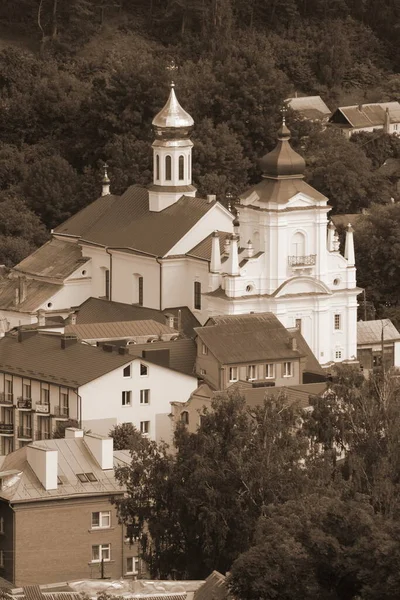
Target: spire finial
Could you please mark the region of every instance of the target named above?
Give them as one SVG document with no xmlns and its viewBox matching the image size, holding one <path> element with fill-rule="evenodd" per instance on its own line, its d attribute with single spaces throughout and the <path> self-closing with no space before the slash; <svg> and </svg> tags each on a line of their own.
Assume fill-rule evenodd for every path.
<svg viewBox="0 0 400 600">
<path fill-rule="evenodd" d="M 286 121 L 286 115 L 288 111 L 287 104 L 285 103 L 283 103 L 280 109 L 280 112 L 282 116 L 282 125 L 285 125 Z"/>
<path fill-rule="evenodd" d="M 171 88 L 175 87 L 175 84 L 173 80 L 174 72 L 175 74 L 178 70 L 178 66 L 176 65 L 175 60 L 172 59 L 168 65 L 167 65 L 166 69 L 171 75 L 171 79 L 170 86 Z"/>
</svg>

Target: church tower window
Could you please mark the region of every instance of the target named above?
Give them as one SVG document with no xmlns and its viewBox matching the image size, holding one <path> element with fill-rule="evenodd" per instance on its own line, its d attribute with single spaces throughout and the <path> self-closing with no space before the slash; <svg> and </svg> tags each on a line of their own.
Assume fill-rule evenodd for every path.
<svg viewBox="0 0 400 600">
<path fill-rule="evenodd" d="M 172 160 L 170 155 L 167 155 L 165 158 L 165 178 L 167 181 L 171 181 L 172 177 Z"/>
<path fill-rule="evenodd" d="M 194 281 L 194 309 L 201 310 L 201 283 L 196 281 L 195 283 Z"/>
<path fill-rule="evenodd" d="M 179 180 L 184 180 L 184 156 L 180 154 L 178 163 L 179 169 Z"/>
<path fill-rule="evenodd" d="M 295 257 L 300 257 L 305 256 L 305 237 L 301 232 L 297 232 L 293 235 L 292 242 L 292 255 Z"/>
<path fill-rule="evenodd" d="M 159 181 L 160 177 L 160 158 L 158 154 L 156 156 L 156 180 Z"/>
</svg>

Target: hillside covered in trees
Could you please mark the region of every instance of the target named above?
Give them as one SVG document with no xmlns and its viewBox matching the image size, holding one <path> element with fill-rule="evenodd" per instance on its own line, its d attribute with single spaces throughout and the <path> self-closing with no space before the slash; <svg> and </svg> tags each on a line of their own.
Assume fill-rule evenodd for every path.
<svg viewBox="0 0 400 600">
<path fill-rule="evenodd" d="M 103 161 L 108 160 L 113 193 L 119 193 L 132 183 L 148 184 L 151 177 L 151 119 L 166 101 L 171 74 L 166 68 L 173 59 L 180 69 L 173 73 L 180 102 L 195 118 L 193 176 L 200 193 L 214 193 L 224 202 L 227 193 L 235 195 L 259 177 L 257 159 L 273 147 L 283 99 L 296 93 L 322 96 L 332 110 L 339 104 L 400 99 L 399 49 L 400 5 L 389 0 L 356 2 L 351 0 L 125 0 L 1 0 L 0 7 L 0 206 L 3 217 L 0 227 L 0 263 L 12 266 L 46 239 L 47 231 L 99 195 Z M 400 157 L 400 140 L 386 136 L 355 136 L 350 143 L 332 130 L 322 131 L 318 125 L 297 120 L 289 112 L 293 146 L 307 158 L 307 180 L 330 198 L 334 212 L 357 212 L 373 203 L 387 203 L 391 195 L 388 181 L 375 171 L 387 157 Z"/>
</svg>

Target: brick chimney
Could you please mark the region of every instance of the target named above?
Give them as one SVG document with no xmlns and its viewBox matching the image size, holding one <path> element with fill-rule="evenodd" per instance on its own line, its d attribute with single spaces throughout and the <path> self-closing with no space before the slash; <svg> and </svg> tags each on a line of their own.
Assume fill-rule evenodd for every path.
<svg viewBox="0 0 400 600">
<path fill-rule="evenodd" d="M 69 336 L 63 335 L 65 336 L 61 336 L 61 349 L 63 349 L 63 350 L 71 346 L 76 344 L 78 341 L 77 337 L 75 336 Z"/>
</svg>

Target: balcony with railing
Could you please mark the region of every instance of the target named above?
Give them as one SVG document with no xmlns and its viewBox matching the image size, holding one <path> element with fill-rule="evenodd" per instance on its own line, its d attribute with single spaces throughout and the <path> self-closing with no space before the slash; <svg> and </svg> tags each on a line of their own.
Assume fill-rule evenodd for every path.
<svg viewBox="0 0 400 600">
<path fill-rule="evenodd" d="M 13 403 L 13 395 L 12 393 L 2 392 L 0 394 L 0 404 L 5 404 L 12 405 Z"/>
<path fill-rule="evenodd" d="M 37 430 L 35 433 L 35 440 L 47 440 L 51 438 L 51 434 L 49 432 L 40 430 Z"/>
<path fill-rule="evenodd" d="M 55 417 L 60 418 L 64 418 L 68 419 L 69 417 L 69 408 L 64 406 L 60 406 L 58 405 L 52 409 L 52 413 Z"/>
<path fill-rule="evenodd" d="M 50 414 L 50 404 L 46 403 L 38 402 L 36 402 L 35 409 L 37 413 L 46 414 Z"/>
<path fill-rule="evenodd" d="M 14 427 L 13 424 L 4 423 L 0 423 L 0 435 L 13 435 L 14 431 Z"/>
<path fill-rule="evenodd" d="M 19 426 L 18 429 L 18 434 L 17 434 L 19 439 L 27 439 L 32 440 L 32 428 L 24 426 Z"/>
<path fill-rule="evenodd" d="M 24 398 L 21 396 L 17 398 L 17 405 L 18 409 L 29 410 L 33 409 L 32 408 L 32 399 L 30 398 Z"/>
<path fill-rule="evenodd" d="M 316 264 L 316 255 L 296 256 L 288 256 L 288 265 L 295 269 L 299 269 L 310 268 Z"/>
</svg>

